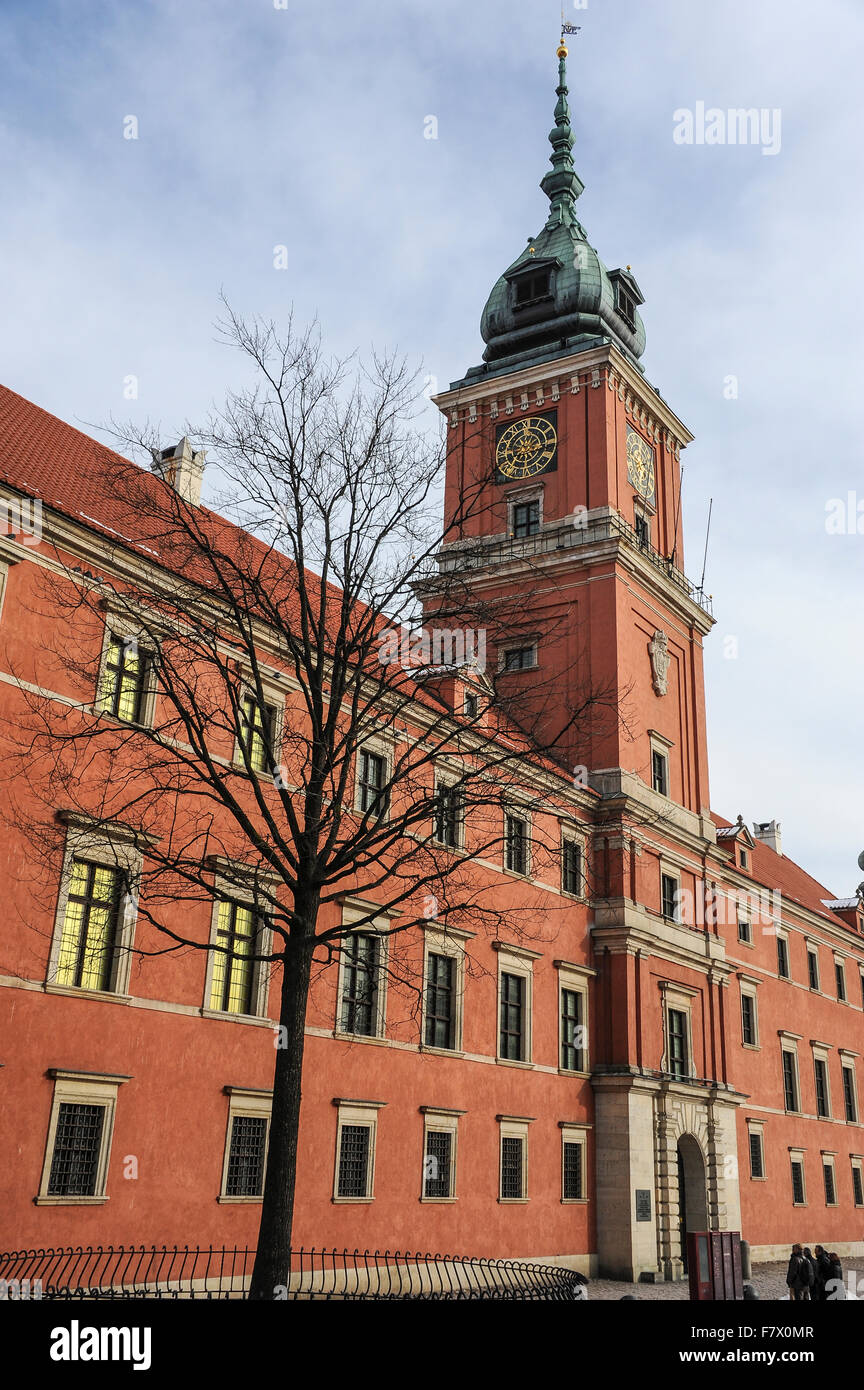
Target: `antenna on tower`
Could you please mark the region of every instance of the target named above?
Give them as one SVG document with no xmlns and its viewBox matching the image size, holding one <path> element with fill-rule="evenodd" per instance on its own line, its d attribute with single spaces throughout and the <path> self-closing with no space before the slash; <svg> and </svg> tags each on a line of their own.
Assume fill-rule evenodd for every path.
<svg viewBox="0 0 864 1390">
<path fill-rule="evenodd" d="M 704 552 L 703 559 L 703 567 L 699 589 L 699 593 L 704 593 L 704 584 L 707 562 L 707 556 L 712 512 L 713 508 L 713 496 L 709 501 L 709 509 Z"/>
</svg>

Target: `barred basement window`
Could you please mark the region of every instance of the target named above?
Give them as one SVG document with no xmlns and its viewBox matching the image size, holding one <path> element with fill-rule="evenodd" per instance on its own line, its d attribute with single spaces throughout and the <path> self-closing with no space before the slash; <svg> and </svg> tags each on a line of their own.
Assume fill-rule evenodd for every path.
<svg viewBox="0 0 864 1390">
<path fill-rule="evenodd" d="M 864 1205 L 864 1180 L 862 1180 L 862 1171 L 860 1166 L 855 1166 L 852 1170 L 854 1206 L 859 1207 Z"/>
<path fill-rule="evenodd" d="M 140 650 L 137 638 L 120 636 L 111 632 L 109 639 L 104 662 L 97 708 L 125 722 L 139 723 L 150 670 L 150 658 Z"/>
<path fill-rule="evenodd" d="M 387 795 L 385 787 L 387 774 L 387 762 L 385 756 L 366 750 L 361 750 L 359 756 L 358 791 L 360 812 L 370 811 L 380 817 L 385 814 L 387 807 Z"/>
<path fill-rule="evenodd" d="M 687 1014 L 680 1010 L 668 1009 L 669 1069 L 673 1076 L 679 1079 L 687 1077 L 689 1073 L 687 1038 Z"/>
<path fill-rule="evenodd" d="M 823 1173 L 826 1205 L 837 1205 L 834 1169 L 832 1162 L 823 1162 Z"/>
<path fill-rule="evenodd" d="M 809 988 L 812 990 L 819 990 L 819 979 L 818 956 L 816 950 L 808 949 L 807 953 L 808 965 L 808 972 Z"/>
<path fill-rule="evenodd" d="M 828 1080 L 826 1063 L 822 1058 L 818 1058 L 814 1061 L 817 1114 L 820 1118 L 830 1118 L 830 1108 L 828 1096 Z"/>
<path fill-rule="evenodd" d="M 237 1115 L 233 1116 L 225 1189 L 225 1196 L 260 1196 L 262 1192 L 265 1155 L 267 1142 L 268 1120 L 264 1117 Z"/>
<path fill-rule="evenodd" d="M 425 1024 L 425 1042 L 426 1046 L 450 1049 L 454 1044 L 455 1006 L 454 990 L 456 962 L 453 957 L 430 952 L 427 958 L 426 1009 Z"/>
<path fill-rule="evenodd" d="M 842 1068 L 843 1087 L 846 1119 L 848 1123 L 857 1123 L 857 1109 L 854 1072 L 852 1068 L 845 1065 Z"/>
<path fill-rule="evenodd" d="M 798 1099 L 797 1072 L 795 1055 L 792 1051 L 784 1049 L 782 1055 L 784 1094 L 784 1101 L 785 1109 L 790 1112 L 797 1112 L 799 1108 Z"/>
<path fill-rule="evenodd" d="M 663 873 L 661 877 L 661 908 L 663 917 L 672 921 L 678 921 L 678 902 L 679 882 L 674 876 Z"/>
<path fill-rule="evenodd" d="M 782 978 L 789 978 L 789 963 L 788 942 L 785 937 L 777 936 L 777 963 L 778 975 Z"/>
<path fill-rule="evenodd" d="M 805 1189 L 803 1161 L 792 1159 L 791 1164 L 792 1185 L 793 1193 L 793 1205 L 805 1205 Z"/>
<path fill-rule="evenodd" d="M 583 1000 L 580 992 L 564 988 L 561 992 L 561 1070 L 580 1071 L 584 1070 L 583 1031 Z"/>
<path fill-rule="evenodd" d="M 230 899 L 221 899 L 218 904 L 215 944 L 224 949 L 213 952 L 210 1000 L 210 1008 L 217 1011 L 246 1015 L 254 1013 L 256 963 L 253 959 L 257 945 L 260 923 L 251 907 Z"/>
<path fill-rule="evenodd" d="M 526 503 L 513 504 L 511 511 L 511 530 L 514 538 L 526 538 L 538 533 L 540 529 L 540 501 L 534 500 Z"/>
<path fill-rule="evenodd" d="M 578 842 L 565 840 L 562 847 L 562 888 L 564 892 L 580 897 L 583 888 L 582 847 Z"/>
<path fill-rule="evenodd" d="M 369 1196 L 370 1147 L 371 1127 L 367 1125 L 345 1124 L 341 1127 L 338 1169 L 337 1193 L 338 1197 L 350 1197 L 361 1198 Z"/>
<path fill-rule="evenodd" d="M 452 1132 L 429 1129 L 426 1132 L 426 1144 L 424 1170 L 424 1196 L 428 1198 L 449 1198 L 452 1194 Z"/>
<path fill-rule="evenodd" d="M 105 991 L 111 988 L 115 962 L 118 923 L 122 893 L 123 877 L 119 869 L 73 858 L 69 890 L 61 937 L 56 977 L 56 984 Z"/>
<path fill-rule="evenodd" d="M 525 819 L 512 815 L 506 815 L 505 820 L 505 865 L 507 869 L 521 875 L 526 875 L 528 870 L 528 826 Z"/>
<path fill-rule="evenodd" d="M 461 817 L 461 793 L 460 788 L 442 783 L 437 788 L 437 799 L 435 837 L 440 844 L 450 848 L 458 848 Z"/>
<path fill-rule="evenodd" d="M 563 1200 L 582 1200 L 583 1196 L 583 1147 L 581 1143 L 565 1141 L 563 1145 Z"/>
<path fill-rule="evenodd" d="M 755 1046 L 757 1038 L 756 1029 L 756 1019 L 755 1012 L 756 1002 L 754 996 L 747 994 L 742 994 L 741 998 L 742 1014 L 742 1040 L 745 1045 Z"/>
<path fill-rule="evenodd" d="M 759 1131 L 751 1131 L 749 1135 L 750 1179 L 764 1179 L 764 1160 L 762 1136 Z"/>
<path fill-rule="evenodd" d="M 499 1054 L 504 1060 L 525 1060 L 525 999 L 526 981 L 523 976 L 502 972 L 501 976 L 500 1035 L 500 1049 Z"/>
<path fill-rule="evenodd" d="M 500 1195 L 502 1200 L 520 1200 L 524 1198 L 524 1139 L 520 1137 L 503 1135 L 501 1141 Z"/>
<path fill-rule="evenodd" d="M 106 1107 L 99 1105 L 61 1102 L 59 1106 L 51 1168 L 47 1191 L 49 1195 L 72 1196 L 95 1196 Z"/>
<path fill-rule="evenodd" d="M 839 1001 L 845 1001 L 847 996 L 846 993 L 845 968 L 843 963 L 835 961 L 835 972 L 837 997 Z"/>
<path fill-rule="evenodd" d="M 257 772 L 268 772 L 275 763 L 274 734 L 276 722 L 276 712 L 274 707 L 270 705 L 261 706 L 253 696 L 248 696 L 243 699 L 241 721 L 241 743 L 251 768 Z"/>
<path fill-rule="evenodd" d="M 379 939 L 374 935 L 352 931 L 343 947 L 344 957 L 340 1025 L 341 1031 L 368 1036 L 377 1036 L 378 1030 L 377 1008 L 380 964 Z"/>
</svg>

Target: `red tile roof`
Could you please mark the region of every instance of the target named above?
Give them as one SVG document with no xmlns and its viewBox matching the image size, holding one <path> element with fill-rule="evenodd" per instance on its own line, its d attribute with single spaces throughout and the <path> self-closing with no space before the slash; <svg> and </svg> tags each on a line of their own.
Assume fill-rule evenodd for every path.
<svg viewBox="0 0 864 1390">
<path fill-rule="evenodd" d="M 825 906 L 825 900 L 835 900 L 832 892 L 786 856 L 780 855 L 759 840 L 755 840 L 751 850 L 751 871 L 748 876 L 762 886 L 779 891 L 785 899 L 801 905 L 836 925 L 840 925 L 850 931 L 848 924 Z M 712 812 L 712 818 L 718 829 L 719 839 L 723 830 L 732 828 L 731 823 Z"/>
</svg>

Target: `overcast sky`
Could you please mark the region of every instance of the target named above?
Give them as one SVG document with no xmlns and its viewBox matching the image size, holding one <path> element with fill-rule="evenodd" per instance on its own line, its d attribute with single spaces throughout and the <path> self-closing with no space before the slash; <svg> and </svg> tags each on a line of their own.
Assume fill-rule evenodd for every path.
<svg viewBox="0 0 864 1390">
<path fill-rule="evenodd" d="M 232 377 L 232 358 L 213 340 L 220 288 L 240 311 L 319 319 L 329 348 L 397 346 L 445 386 L 480 359 L 479 315 L 493 282 L 543 224 L 548 204 L 537 186 L 548 164 L 559 9 L 554 0 L 372 0 L 324 6 L 305 0 L 4 0 L 0 22 L 5 77 L 0 94 L 0 380 L 71 423 L 105 421 L 110 414 L 161 420 L 172 443 L 186 419 L 201 419 Z M 782 820 L 785 850 L 841 896 L 855 891 L 864 834 L 861 806 L 863 534 L 828 534 L 825 505 L 852 492 L 864 502 L 859 404 L 862 392 L 862 7 L 859 0 L 591 0 L 579 8 L 567 1 L 567 18 L 584 27 L 571 46 L 570 77 L 577 168 L 586 186 L 578 214 L 606 265 L 631 264 L 645 296 L 646 374 L 697 437 L 685 455 L 686 570 L 700 578 L 709 497 L 715 499 L 705 587 L 713 592 L 717 625 L 705 644 L 713 808 L 731 818 Z M 705 108 L 780 110 L 779 153 L 748 145 L 675 143 L 675 111 Z M 123 398 L 128 376 L 138 378 L 138 401 Z M 274 269 L 275 246 L 287 247 L 287 269 Z M 438 139 L 423 138 L 434 114 Z"/>
</svg>

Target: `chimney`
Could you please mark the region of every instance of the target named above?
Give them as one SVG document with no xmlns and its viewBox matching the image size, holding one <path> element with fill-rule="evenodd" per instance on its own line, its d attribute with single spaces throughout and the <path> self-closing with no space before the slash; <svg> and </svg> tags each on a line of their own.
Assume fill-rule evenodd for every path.
<svg viewBox="0 0 864 1390">
<path fill-rule="evenodd" d="M 764 823 L 754 823 L 754 832 L 756 839 L 772 849 L 777 855 L 782 855 L 781 826 L 776 820 Z"/>
<path fill-rule="evenodd" d="M 188 438 L 184 436 L 178 444 L 155 454 L 151 466 L 154 472 L 173 487 L 182 498 L 194 506 L 199 506 L 200 502 L 205 461 L 205 453 L 204 449 L 195 452 Z"/>
</svg>

